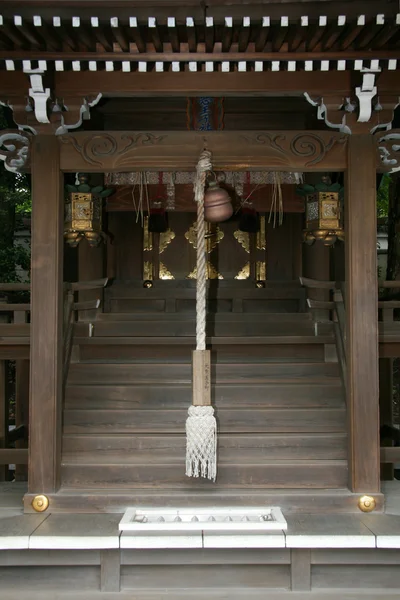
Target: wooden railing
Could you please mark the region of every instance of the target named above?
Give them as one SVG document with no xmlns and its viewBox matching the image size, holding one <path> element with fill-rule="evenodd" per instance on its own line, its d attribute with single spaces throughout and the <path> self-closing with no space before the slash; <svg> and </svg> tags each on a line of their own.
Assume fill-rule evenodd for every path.
<svg viewBox="0 0 400 600">
<path fill-rule="evenodd" d="M 329 291 L 332 299 L 328 301 L 320 300 L 307 299 L 307 304 L 311 311 L 326 311 L 329 320 L 333 320 L 337 355 L 341 371 L 344 388 L 346 391 L 347 383 L 346 344 L 346 327 L 345 308 L 343 299 L 342 286 L 340 282 L 328 281 L 320 281 L 308 278 L 300 277 L 300 281 L 301 285 L 308 289 L 317 289 Z M 316 333 L 318 333 L 318 316 L 316 322 Z"/>
<path fill-rule="evenodd" d="M 100 299 L 91 300 L 79 302 L 74 302 L 74 292 L 85 290 L 90 290 L 104 288 L 108 282 L 108 278 L 104 278 L 98 280 L 69 283 L 64 284 L 64 312 L 63 335 L 63 393 L 64 393 L 68 376 L 69 368 L 71 360 L 74 334 L 75 313 L 80 311 L 93 310 L 97 310 L 101 303 Z M 92 328 L 90 322 L 88 332 L 91 336 Z"/>
<path fill-rule="evenodd" d="M 101 303 L 100 299 L 74 302 L 74 293 L 85 290 L 93 290 L 105 287 L 108 282 L 107 278 L 97 280 L 69 283 L 64 284 L 63 349 L 63 392 L 64 392 L 71 360 L 74 334 L 74 326 L 76 319 L 76 313 L 80 311 L 97 310 Z M 29 358 L 30 328 L 30 315 L 31 307 L 30 303 L 8 303 L 6 298 L 0 305 L 0 317 L 3 313 L 8 322 L 0 323 L 0 336 L 3 343 L 11 347 L 15 344 L 19 347 L 23 346 L 28 349 L 25 358 Z M 11 448 L 7 446 L 23 439 L 27 442 L 28 434 L 28 423 L 24 424 L 9 432 L 7 418 L 4 422 L 0 417 L 0 481 L 2 477 L 2 466 L 12 464 L 23 465 L 28 463 L 28 448 Z M 15 357 L 5 354 L 0 357 L 0 409 L 2 415 L 6 415 L 8 411 L 8 404 L 5 392 L 5 379 L 1 374 L 4 370 L 5 359 L 11 359 Z M 30 292 L 30 283 L 0 283 L 0 293 L 9 294 L 17 292 Z M 92 328 L 88 322 L 88 334 L 90 335 Z"/>
</svg>

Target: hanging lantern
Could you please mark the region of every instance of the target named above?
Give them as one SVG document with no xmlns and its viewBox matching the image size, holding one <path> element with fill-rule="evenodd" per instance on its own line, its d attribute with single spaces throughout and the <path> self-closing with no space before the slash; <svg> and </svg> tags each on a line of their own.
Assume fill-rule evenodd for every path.
<svg viewBox="0 0 400 600">
<path fill-rule="evenodd" d="M 99 245 L 104 236 L 102 229 L 102 218 L 103 198 L 111 195 L 115 191 L 111 188 L 105 188 L 102 186 L 96 186 L 92 187 L 88 184 L 89 178 L 87 174 L 78 174 L 78 185 L 72 185 L 68 184 L 66 187 L 68 194 L 65 204 L 64 233 L 64 237 L 67 243 L 72 247 L 76 247 L 84 237 L 92 248 Z"/>
<path fill-rule="evenodd" d="M 219 187 L 216 177 L 214 181 L 209 182 L 208 188 L 204 196 L 204 202 L 205 220 L 212 223 L 227 221 L 233 214 L 233 209 L 230 196 L 226 190 Z"/>
<path fill-rule="evenodd" d="M 305 184 L 296 189 L 296 193 L 304 197 L 306 201 L 306 227 L 303 233 L 303 241 L 311 246 L 316 240 L 320 241 L 326 246 L 333 246 L 338 239 L 344 241 L 344 234 L 342 216 L 342 197 L 343 187 L 338 183 L 332 184 L 328 177 L 324 177 L 321 184 L 311 185 Z"/>
</svg>

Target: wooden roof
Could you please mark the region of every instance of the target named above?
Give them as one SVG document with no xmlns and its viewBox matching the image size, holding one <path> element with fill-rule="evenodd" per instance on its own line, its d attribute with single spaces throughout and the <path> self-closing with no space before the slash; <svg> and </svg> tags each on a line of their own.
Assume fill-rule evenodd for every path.
<svg viewBox="0 0 400 600">
<path fill-rule="evenodd" d="M 26 0 L 18 2 L 2 1 L 0 21 L 0 69 L 26 71 L 36 67 L 42 70 L 104 71 L 214 71 L 229 72 L 233 71 L 360 70 L 365 68 L 396 70 L 400 60 L 400 18 L 394 2 L 359 1 L 335 2 L 324 0 L 309 2 L 229 2 L 209 0 L 206 10 L 196 1 L 117 2 L 85 1 L 55 2 Z"/>
</svg>

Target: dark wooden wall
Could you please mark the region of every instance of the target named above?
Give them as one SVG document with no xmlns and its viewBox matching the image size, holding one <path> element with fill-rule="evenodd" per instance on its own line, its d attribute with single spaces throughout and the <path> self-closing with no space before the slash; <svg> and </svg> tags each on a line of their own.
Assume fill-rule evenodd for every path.
<svg viewBox="0 0 400 600">
<path fill-rule="evenodd" d="M 138 98 L 119 98 L 105 99 L 91 111 L 91 120 L 85 123 L 85 128 L 111 130 L 187 130 L 187 99 L 183 97 L 140 97 Z M 225 130 L 269 130 L 285 129 L 292 130 L 310 128 L 318 129 L 319 123 L 316 118 L 316 110 L 303 98 L 276 98 L 256 97 L 250 98 L 228 97 L 223 99 L 224 113 L 223 121 Z"/>
<path fill-rule="evenodd" d="M 278 281 L 296 280 L 302 272 L 302 247 L 301 238 L 303 214 L 285 214 L 282 225 L 274 228 L 272 223 L 267 223 L 266 232 L 266 253 L 265 251 L 267 280 Z M 109 214 L 109 227 L 114 239 L 113 244 L 115 278 L 121 282 L 142 279 L 143 252 L 143 228 L 135 213 L 131 212 Z M 195 251 L 184 236 L 195 221 L 195 213 L 169 213 L 169 226 L 175 234 L 175 238 L 159 257 L 176 279 L 185 279 L 195 266 Z M 232 235 L 238 230 L 238 222 L 227 222 L 219 225 L 225 236 L 211 253 L 211 261 L 224 278 L 232 280 L 249 259 L 249 255 Z"/>
</svg>

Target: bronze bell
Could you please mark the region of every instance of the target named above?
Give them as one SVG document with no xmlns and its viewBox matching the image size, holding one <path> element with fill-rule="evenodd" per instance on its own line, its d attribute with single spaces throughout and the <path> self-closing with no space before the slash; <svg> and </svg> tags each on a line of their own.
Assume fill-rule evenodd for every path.
<svg viewBox="0 0 400 600">
<path fill-rule="evenodd" d="M 225 221 L 231 217 L 233 213 L 233 209 L 230 197 L 228 193 L 225 189 L 219 187 L 217 181 L 211 181 L 204 197 L 204 207 L 205 213 L 204 217 L 206 221 L 213 223 Z"/>
</svg>

